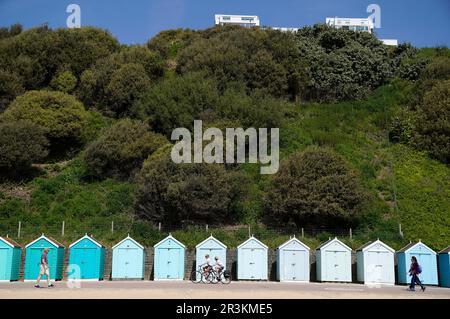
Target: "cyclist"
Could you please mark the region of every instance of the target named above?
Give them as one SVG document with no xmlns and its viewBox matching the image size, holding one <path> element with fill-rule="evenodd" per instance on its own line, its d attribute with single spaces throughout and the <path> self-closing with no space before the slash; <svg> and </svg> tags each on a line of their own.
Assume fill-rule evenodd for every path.
<svg viewBox="0 0 450 319">
<path fill-rule="evenodd" d="M 215 256 L 215 263 L 214 268 L 215 266 L 215 271 L 219 274 L 223 271 L 225 267 L 221 260 L 220 260 L 218 256 Z"/>
<path fill-rule="evenodd" d="M 212 266 L 211 261 L 209 254 L 206 254 L 205 257 L 205 262 L 201 265 L 202 269 L 206 276 L 207 275 L 208 275 L 211 270 L 212 270 Z"/>
</svg>

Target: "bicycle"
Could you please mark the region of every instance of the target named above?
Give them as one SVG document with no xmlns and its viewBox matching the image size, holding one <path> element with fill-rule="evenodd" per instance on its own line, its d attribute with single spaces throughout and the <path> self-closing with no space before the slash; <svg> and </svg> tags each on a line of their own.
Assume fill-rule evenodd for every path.
<svg viewBox="0 0 450 319">
<path fill-rule="evenodd" d="M 219 281 L 223 284 L 229 284 L 231 281 L 231 276 L 230 272 L 226 270 L 222 271 L 219 273 L 213 268 L 215 267 L 211 267 L 209 271 L 204 271 L 202 266 L 199 266 L 197 270 L 194 270 L 191 274 L 191 281 L 194 283 L 210 283 L 215 284 L 219 282 Z"/>
</svg>

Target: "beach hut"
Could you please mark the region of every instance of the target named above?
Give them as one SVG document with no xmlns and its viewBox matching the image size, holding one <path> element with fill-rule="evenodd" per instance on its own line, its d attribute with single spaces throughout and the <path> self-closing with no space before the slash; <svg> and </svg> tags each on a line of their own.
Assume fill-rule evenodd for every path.
<svg viewBox="0 0 450 319">
<path fill-rule="evenodd" d="M 209 255 L 212 263 L 217 255 L 224 265 L 226 270 L 226 258 L 227 246 L 211 235 L 211 236 L 207 238 L 196 246 L 196 269 L 201 265 L 205 263 L 205 255 Z"/>
<path fill-rule="evenodd" d="M 48 259 L 50 275 L 50 279 L 55 280 L 61 280 L 63 276 L 64 250 L 64 246 L 51 237 L 47 237 L 43 234 L 38 238 L 27 245 L 26 244 L 25 258 L 24 281 L 33 281 L 37 279 L 40 269 L 40 261 L 44 248 L 49 248 Z M 46 280 L 46 275 L 43 275 L 42 279 Z"/>
<path fill-rule="evenodd" d="M 316 260 L 317 280 L 320 281 L 343 282 L 352 282 L 352 268 L 351 259 L 352 249 L 336 238 L 327 241 L 321 245 L 316 250 Z"/>
<path fill-rule="evenodd" d="M 154 280 L 183 280 L 184 276 L 185 264 L 185 245 L 180 242 L 174 238 L 170 233 L 166 238 L 157 243 L 154 247 L 155 252 L 154 259 Z"/>
<path fill-rule="evenodd" d="M 310 248 L 295 237 L 294 237 L 278 247 L 277 252 L 277 279 L 280 281 L 309 282 L 310 278 Z"/>
<path fill-rule="evenodd" d="M 237 278 L 240 280 L 268 280 L 268 247 L 256 238 L 252 236 L 237 247 Z"/>
<path fill-rule="evenodd" d="M 366 284 L 386 284 L 395 285 L 395 266 L 394 259 L 396 251 L 378 239 L 377 241 L 370 242 L 357 249 L 356 253 L 357 261 L 357 280 Z"/>
<path fill-rule="evenodd" d="M 112 248 L 112 279 L 144 279 L 144 272 L 145 256 L 144 247 L 128 235 L 128 236 L 118 243 Z"/>
<path fill-rule="evenodd" d="M 76 241 L 69 246 L 69 262 L 70 268 L 67 274 L 69 280 L 103 280 L 105 252 L 105 247 L 92 237 L 86 234 L 86 235 Z"/>
<path fill-rule="evenodd" d="M 416 243 L 411 243 L 404 247 L 397 252 L 398 279 L 399 283 L 404 284 L 409 284 L 410 282 L 409 272 L 411 257 L 414 256 L 417 258 L 418 262 L 421 266 L 422 272 L 419 277 L 423 284 L 434 285 L 438 285 L 437 257 L 435 252 L 423 243 L 420 241 Z"/>
<path fill-rule="evenodd" d="M 21 260 L 22 249 L 20 245 L 11 239 L 7 237 L 6 238 L 0 237 L 0 281 L 15 281 L 19 280 L 19 272 Z"/>
<path fill-rule="evenodd" d="M 439 252 L 439 269 L 440 281 L 440 285 L 444 287 L 450 287 L 450 246 L 445 249 Z"/>
</svg>

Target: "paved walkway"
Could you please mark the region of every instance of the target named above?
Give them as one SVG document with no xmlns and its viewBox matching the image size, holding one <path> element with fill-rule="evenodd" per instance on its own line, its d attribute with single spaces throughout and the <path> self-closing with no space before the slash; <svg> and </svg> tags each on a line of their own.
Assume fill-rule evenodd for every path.
<svg viewBox="0 0 450 319">
<path fill-rule="evenodd" d="M 36 289 L 31 282 L 0 283 L 0 299 L 47 298 L 62 298 L 66 299 L 73 298 L 86 298 L 90 299 L 101 298 L 113 299 L 132 298 L 142 299 L 163 298 L 199 299 L 212 298 L 220 299 L 239 298 L 259 299 L 272 298 L 279 299 L 288 298 L 299 299 L 310 298 L 314 299 L 353 298 L 371 299 L 384 298 L 390 299 L 417 298 L 450 299 L 450 288 L 428 287 L 424 293 L 419 289 L 415 292 L 406 291 L 406 286 L 393 286 L 371 287 L 359 284 L 327 283 L 290 283 L 268 282 L 233 282 L 228 285 L 194 284 L 188 281 L 169 282 L 157 281 L 110 281 L 92 282 L 80 282 L 81 287 L 77 287 L 78 283 L 70 282 L 56 282 L 54 288 L 46 288 Z"/>
</svg>

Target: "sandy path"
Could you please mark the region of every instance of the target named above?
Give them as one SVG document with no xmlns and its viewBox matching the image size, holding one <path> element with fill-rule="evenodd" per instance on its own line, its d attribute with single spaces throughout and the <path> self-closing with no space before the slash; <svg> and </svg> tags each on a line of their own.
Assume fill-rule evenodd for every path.
<svg viewBox="0 0 450 319">
<path fill-rule="evenodd" d="M 67 282 L 57 282 L 56 287 L 39 289 L 33 288 L 33 284 L 21 282 L 11 283 L 0 283 L 0 299 L 48 298 L 63 299 L 70 298 L 93 299 L 101 298 L 112 299 L 132 298 L 137 299 L 169 298 L 196 299 L 214 298 L 218 299 L 241 298 L 259 299 L 272 298 L 280 299 L 289 298 L 299 299 L 310 298 L 314 299 L 321 298 L 331 299 L 336 298 L 355 298 L 370 299 L 385 298 L 389 299 L 418 298 L 450 299 L 450 288 L 428 287 L 425 293 L 406 291 L 406 286 L 394 286 L 372 287 L 356 284 L 322 283 L 310 283 L 304 284 L 268 282 L 233 282 L 229 285 L 212 285 L 194 284 L 187 281 L 179 282 L 157 282 L 153 281 L 131 282 L 106 282 L 82 282 L 80 288 L 69 288 Z"/>
</svg>

